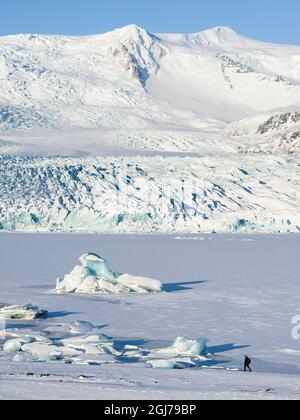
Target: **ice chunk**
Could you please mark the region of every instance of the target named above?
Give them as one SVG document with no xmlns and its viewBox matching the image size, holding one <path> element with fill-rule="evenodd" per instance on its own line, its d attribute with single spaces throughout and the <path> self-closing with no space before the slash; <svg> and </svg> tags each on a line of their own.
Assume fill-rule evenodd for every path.
<svg viewBox="0 0 300 420">
<path fill-rule="evenodd" d="M 177 354 L 183 356 L 192 356 L 190 357 L 202 356 L 206 354 L 207 352 L 207 340 L 205 339 L 192 340 L 188 338 L 184 337 L 178 337 L 174 343 L 172 347 Z"/>
<path fill-rule="evenodd" d="M 205 355 L 207 352 L 207 340 L 202 338 L 195 340 L 184 337 L 178 337 L 175 341 L 172 346 L 165 348 L 157 349 L 152 351 L 153 354 L 165 354 L 171 356 L 184 356 L 197 357 Z"/>
<path fill-rule="evenodd" d="M 63 359 L 63 351 L 60 349 L 50 344 L 42 343 L 29 343 L 31 344 L 26 344 L 22 346 L 22 351 L 31 353 L 31 354 L 36 360 L 45 362 Z"/>
<path fill-rule="evenodd" d="M 17 352 L 20 351 L 23 343 L 19 340 L 21 339 L 11 339 L 6 342 L 3 347 L 4 352 L 11 353 Z"/>
<path fill-rule="evenodd" d="M 156 359 L 154 360 L 149 360 L 146 365 L 149 367 L 155 368 L 158 369 L 185 369 L 186 367 L 185 365 L 175 360 L 160 359 Z"/>
<path fill-rule="evenodd" d="M 118 283 L 119 283 L 124 286 L 124 287 L 129 288 L 134 292 L 141 293 L 149 292 L 150 293 L 157 292 L 161 292 L 162 290 L 162 284 L 160 281 L 144 277 L 140 277 L 134 276 L 127 274 L 123 274 L 118 277 Z"/>
<path fill-rule="evenodd" d="M 46 318 L 48 314 L 48 312 L 43 310 L 41 310 L 37 307 L 30 304 L 25 304 L 27 305 L 10 306 L 6 307 L 0 307 L 0 320 L 33 320 L 39 318 Z"/>
<path fill-rule="evenodd" d="M 80 348 L 81 348 L 86 355 L 101 355 L 105 354 L 105 352 L 103 348 L 100 347 L 102 346 L 91 344 L 87 344 L 79 347 Z"/>
<path fill-rule="evenodd" d="M 61 333 L 77 335 L 87 334 L 93 332 L 91 331 L 96 331 L 100 329 L 96 327 L 92 324 L 88 322 L 84 321 L 76 321 L 73 323 L 61 323 L 49 326 L 45 331 L 48 333 Z"/>
<path fill-rule="evenodd" d="M 112 344 L 112 340 L 111 340 L 106 336 L 103 334 L 98 334 L 87 336 L 83 336 L 73 337 L 61 340 L 61 344 L 65 346 L 78 346 L 91 344 L 94 345 L 101 345 L 108 344 L 108 343 Z"/>
<path fill-rule="evenodd" d="M 64 339 L 60 341 L 61 345 L 78 350 L 82 351 L 87 355 L 101 355 L 110 354 L 116 356 L 122 355 L 115 348 L 114 350 L 114 345 L 113 341 L 103 334 L 99 333 L 94 335 L 86 336 L 80 336 L 68 338 Z"/>
<path fill-rule="evenodd" d="M 85 334 L 90 332 L 94 330 L 95 329 L 94 325 L 86 321 L 76 321 L 75 323 L 71 324 L 70 325 L 70 333 L 75 334 Z"/>
<path fill-rule="evenodd" d="M 122 356 L 123 357 L 130 359 L 130 358 L 137 359 L 144 358 L 148 353 L 144 351 L 140 350 L 130 350 L 123 353 Z"/>
<path fill-rule="evenodd" d="M 71 273 L 66 275 L 62 280 L 58 279 L 56 289 L 56 293 L 79 293 L 83 294 L 104 293 L 110 294 L 119 293 L 155 293 L 160 292 L 164 289 L 160 281 L 144 277 L 140 277 L 127 274 L 118 274 L 113 272 L 109 267 L 107 261 L 95 254 L 85 254 L 79 259 L 82 265 L 83 266 L 76 266 Z"/>
<path fill-rule="evenodd" d="M 23 345 L 26 344 L 32 343 L 37 341 L 36 337 L 27 335 L 23 335 L 25 336 L 20 336 L 9 340 L 5 342 L 4 347 L 3 345 L 3 350 L 8 353 L 12 353 L 20 351 Z"/>
</svg>

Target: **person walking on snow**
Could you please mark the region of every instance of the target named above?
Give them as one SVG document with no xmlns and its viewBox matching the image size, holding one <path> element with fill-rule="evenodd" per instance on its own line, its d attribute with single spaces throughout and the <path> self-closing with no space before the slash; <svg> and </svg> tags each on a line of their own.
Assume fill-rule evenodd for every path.
<svg viewBox="0 0 300 420">
<path fill-rule="evenodd" d="M 245 357 L 244 366 L 244 372 L 248 371 L 247 370 L 248 368 L 249 372 L 252 372 L 251 365 L 252 362 L 250 358 L 246 355 Z"/>
</svg>

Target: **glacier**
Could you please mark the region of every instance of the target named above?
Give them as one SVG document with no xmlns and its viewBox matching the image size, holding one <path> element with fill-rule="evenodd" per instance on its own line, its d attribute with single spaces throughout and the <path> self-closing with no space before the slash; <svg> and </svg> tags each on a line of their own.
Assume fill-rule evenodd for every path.
<svg viewBox="0 0 300 420">
<path fill-rule="evenodd" d="M 249 39 L 226 27 L 218 27 L 194 34 L 153 34 L 134 24 L 105 34 L 83 37 L 31 35 L 0 37 L 0 231 L 127 233 L 219 232 L 294 233 L 299 232 L 299 177 L 300 47 L 296 45 L 276 45 Z"/>
<path fill-rule="evenodd" d="M 298 233 L 300 229 L 299 209 L 300 93 L 300 46 L 271 44 L 247 38 L 226 27 L 217 27 L 195 34 L 153 34 L 135 24 L 104 34 L 80 37 L 73 36 L 21 35 L 0 37 L 0 232 L 77 232 L 100 233 Z"/>
<path fill-rule="evenodd" d="M 214 154 L 195 157 L 155 157 L 55 158 L 0 156 L 0 230 L 11 232 L 79 232 L 112 233 L 210 233 L 214 232 L 247 233 L 297 233 L 300 229 L 300 173 L 298 160 L 288 156 L 239 155 L 234 153 L 225 153 L 221 156 Z"/>
</svg>

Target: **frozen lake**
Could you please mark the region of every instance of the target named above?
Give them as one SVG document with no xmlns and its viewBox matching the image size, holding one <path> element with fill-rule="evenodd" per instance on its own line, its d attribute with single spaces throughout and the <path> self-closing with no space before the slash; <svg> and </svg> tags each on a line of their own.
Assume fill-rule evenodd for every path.
<svg viewBox="0 0 300 420">
<path fill-rule="evenodd" d="M 65 365 L 33 363 L 25 365 L 13 363 L 0 351 L 0 397 L 30 397 L 29 389 L 41 398 L 61 396 L 67 398 L 80 391 L 84 398 L 146 398 L 145 386 L 151 398 L 211 398 L 251 398 L 258 388 L 260 393 L 257 397 L 283 398 L 287 397 L 300 398 L 300 342 L 292 338 L 292 318 L 300 312 L 300 265 L 299 261 L 300 235 L 265 236 L 216 235 L 210 236 L 119 236 L 40 234 L 0 234 L 1 261 L 0 284 L 0 303 L 7 304 L 31 303 L 49 311 L 49 320 L 31 323 L 33 327 L 41 330 L 54 323 L 84 320 L 104 327 L 103 332 L 111 337 L 158 345 L 170 344 L 176 337 L 184 335 L 193 338 L 204 337 L 209 339 L 210 351 L 216 354 L 217 363 L 202 370 L 166 371 L 148 370 L 142 365 L 124 366 L 78 367 Z M 72 269 L 84 252 L 94 252 L 106 258 L 114 271 L 152 277 L 164 281 L 167 293 L 152 295 L 93 296 L 55 295 L 47 293 L 55 287 L 56 277 L 61 277 Z M 54 375 L 72 376 L 75 388 L 52 381 L 47 395 L 39 393 L 40 380 L 29 379 L 24 376 L 27 371 L 41 373 L 49 370 Z M 85 387 L 74 379 L 79 369 L 81 374 L 87 372 L 99 379 L 99 375 L 114 377 L 116 382 L 102 384 L 102 393 L 98 395 L 99 383 L 90 383 Z M 254 376 L 225 370 L 242 367 L 243 356 L 247 353 L 253 358 Z M 8 327 L 29 328 L 27 321 L 25 325 L 14 323 Z M 31 385 L 26 392 L 23 386 L 24 381 Z M 127 381 L 117 382 L 120 375 Z M 154 386 L 156 377 L 160 385 Z M 208 384 L 215 385 L 207 390 Z M 8 378 L 8 373 L 16 375 Z M 128 390 L 132 386 L 132 395 Z"/>
</svg>

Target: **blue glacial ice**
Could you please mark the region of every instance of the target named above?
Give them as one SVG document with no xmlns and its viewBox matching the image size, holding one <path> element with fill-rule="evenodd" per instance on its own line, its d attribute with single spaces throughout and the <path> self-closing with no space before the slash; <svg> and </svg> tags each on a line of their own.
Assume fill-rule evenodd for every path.
<svg viewBox="0 0 300 420">
<path fill-rule="evenodd" d="M 95 254 L 89 253 L 80 257 L 81 266 L 77 265 L 70 274 L 68 274 L 62 279 L 57 279 L 56 292 L 59 293 L 71 293 L 88 294 L 101 293 L 105 294 L 124 293 L 157 293 L 163 291 L 163 286 L 160 281 L 144 277 L 129 275 L 131 274 L 119 274 L 112 271 L 109 267 L 107 261 Z"/>
</svg>

